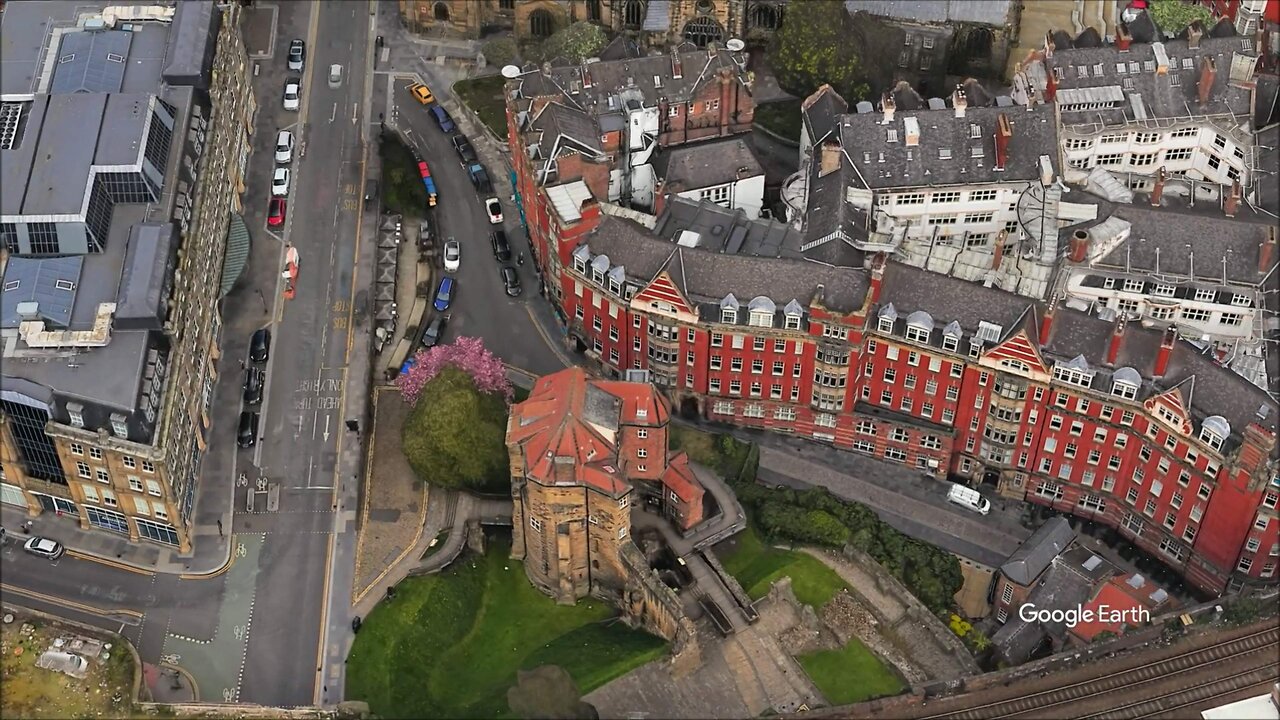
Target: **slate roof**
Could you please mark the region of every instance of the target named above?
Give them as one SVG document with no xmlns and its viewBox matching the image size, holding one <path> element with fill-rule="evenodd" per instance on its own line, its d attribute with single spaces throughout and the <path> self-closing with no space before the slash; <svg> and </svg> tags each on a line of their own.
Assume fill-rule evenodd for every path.
<svg viewBox="0 0 1280 720">
<path fill-rule="evenodd" d="M 1038 607 L 1054 609 L 1077 607 L 1088 600 L 1092 585 L 1088 577 L 1060 557 L 1051 562 L 1043 578 L 1026 600 Z M 1059 639 L 1064 636 L 1065 622 L 1026 623 L 1015 615 L 993 635 L 992 642 L 1010 664 L 1020 664 L 1027 661 L 1046 635 Z"/>
<path fill-rule="evenodd" d="M 1012 581 L 1022 586 L 1029 586 L 1074 540 L 1076 535 L 1065 518 L 1055 517 L 1042 524 L 1001 566 L 999 571 Z"/>
<path fill-rule="evenodd" d="M 729 184 L 737 180 L 764 175 L 764 170 L 749 143 L 741 137 L 731 137 L 727 139 L 683 145 L 659 151 L 653 161 L 656 176 L 667 181 L 667 192 L 680 192 Z"/>
<path fill-rule="evenodd" d="M 1039 158 L 1046 154 L 1054 162 L 1056 172 L 1058 135 L 1053 107 L 1037 105 L 1026 108 L 970 107 L 962 118 L 956 118 L 953 109 L 937 110 L 903 111 L 899 105 L 891 125 L 882 125 L 883 113 L 847 114 L 841 117 L 841 142 L 860 178 L 860 185 L 870 189 L 909 187 L 932 187 L 990 182 L 1031 181 L 1040 178 Z M 1008 116 L 1012 131 L 1004 171 L 995 170 L 995 134 L 1001 114 Z M 913 117 L 919 126 L 919 146 L 906 146 L 906 121 Z M 896 141 L 889 142 L 888 130 L 896 131 Z M 975 125 L 979 138 L 973 138 Z M 947 151 L 950 155 L 948 159 L 941 158 Z"/>
<path fill-rule="evenodd" d="M 699 235 L 698 246 L 711 251 L 765 257 L 782 257 L 799 258 L 800 234 L 791 225 L 768 219 L 749 218 L 742 209 L 729 209 L 709 201 L 697 201 L 672 195 L 655 223 L 653 235 L 672 243 L 679 241 L 686 230 Z"/>
<path fill-rule="evenodd" d="M 839 116 L 848 112 L 849 108 L 848 104 L 830 85 L 824 84 L 803 101 L 801 111 L 804 124 L 810 143 L 816 144 L 839 127 Z"/>
<path fill-rule="evenodd" d="M 543 132 L 542 140 L 544 156 L 549 156 L 552 147 L 559 138 L 566 138 L 580 148 L 597 154 L 601 152 L 600 135 L 599 127 L 594 119 L 582 110 L 556 102 L 546 104 L 534 119 L 534 125 Z"/>
<path fill-rule="evenodd" d="M 3 276 L 3 290 L 0 294 L 0 328 L 17 328 L 22 320 L 18 313 L 18 304 L 36 302 L 38 316 L 55 327 L 66 328 L 70 325 L 78 285 L 80 281 L 84 257 L 78 256 L 47 258 L 28 258 L 15 256 L 8 259 Z"/>
<path fill-rule="evenodd" d="M 1135 119 L 1134 96 L 1141 97 L 1140 105 L 1147 118 L 1165 118 L 1228 113 L 1246 119 L 1252 110 L 1249 90 L 1231 85 L 1229 80 L 1233 54 L 1240 53 L 1257 56 L 1251 39 L 1202 37 L 1198 48 L 1190 48 L 1186 40 L 1169 40 L 1163 43 L 1163 49 L 1168 58 L 1168 74 L 1157 75 L 1153 64 L 1149 70 L 1147 64 L 1156 62 L 1156 44 L 1133 43 L 1126 53 L 1112 45 L 1087 48 L 1058 47 L 1051 58 L 1044 60 L 1049 67 L 1062 67 L 1063 76 L 1058 82 L 1057 103 L 1063 103 L 1063 90 L 1113 87 L 1124 93 L 1126 100 L 1117 108 L 1062 112 L 1063 123 L 1095 122 L 1100 118 L 1112 125 Z M 1208 104 L 1200 106 L 1197 87 L 1201 74 L 1201 65 L 1203 57 L 1212 57 L 1216 63 L 1216 74 Z M 1124 91 L 1122 84 L 1125 79 L 1132 81 L 1133 89 Z M 1079 77 L 1079 67 L 1086 67 L 1087 77 Z M 1125 67 L 1122 73 L 1118 67 L 1122 62 Z M 1244 50 L 1242 43 L 1248 44 L 1250 49 Z"/>
<path fill-rule="evenodd" d="M 834 245 L 826 251 L 839 250 L 841 258 L 854 262 L 855 258 L 839 248 L 855 249 L 851 243 L 865 241 L 868 236 L 868 218 L 866 212 L 856 208 L 847 201 L 847 188 L 859 184 L 860 177 L 843 151 L 839 168 L 824 175 L 821 166 L 822 146 L 814 146 L 814 156 L 809 168 L 810 172 L 804 224 L 804 237 L 806 245 L 836 236 L 814 249 Z"/>
<path fill-rule="evenodd" d="M 122 88 L 133 33 L 128 31 L 109 30 L 94 32 L 74 32 L 63 35 L 57 54 L 57 62 L 49 92 L 55 94 L 83 92 L 88 93 L 102 93 L 119 92 Z"/>
</svg>

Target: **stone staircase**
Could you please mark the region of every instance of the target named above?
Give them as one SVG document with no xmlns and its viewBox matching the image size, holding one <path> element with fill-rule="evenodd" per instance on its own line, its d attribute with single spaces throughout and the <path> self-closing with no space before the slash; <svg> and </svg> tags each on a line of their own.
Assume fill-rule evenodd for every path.
<svg viewBox="0 0 1280 720">
<path fill-rule="evenodd" d="M 1035 0 L 1023 3 L 1020 19 L 1019 35 L 1009 54 L 1006 75 L 1011 76 L 1015 65 L 1023 60 L 1028 51 L 1042 48 L 1046 33 L 1053 30 L 1064 30 L 1074 37 L 1086 27 L 1094 27 L 1106 39 L 1114 38 L 1121 8 L 1118 0 Z"/>
</svg>

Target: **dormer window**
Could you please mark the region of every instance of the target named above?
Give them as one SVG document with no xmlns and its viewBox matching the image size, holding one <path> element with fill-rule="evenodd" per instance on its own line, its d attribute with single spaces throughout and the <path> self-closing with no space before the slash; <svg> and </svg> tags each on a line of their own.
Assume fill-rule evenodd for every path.
<svg viewBox="0 0 1280 720">
<path fill-rule="evenodd" d="M 1221 449 L 1224 439 L 1212 431 L 1207 428 L 1203 428 L 1200 435 L 1200 439 L 1212 448 L 1215 449 Z"/>
<path fill-rule="evenodd" d="M 1054 370 L 1054 375 L 1057 380 L 1081 387 L 1090 387 L 1095 373 L 1088 365 L 1083 356 L 1078 356 L 1071 361 L 1055 365 Z"/>
<path fill-rule="evenodd" d="M 1132 399 L 1136 398 L 1138 387 L 1122 380 L 1115 380 L 1112 385 L 1111 394 L 1126 399 Z"/>
<path fill-rule="evenodd" d="M 801 325 L 801 315 L 787 315 L 785 318 L 785 329 L 800 329 Z"/>
<path fill-rule="evenodd" d="M 944 350 L 954 352 L 958 350 L 958 348 L 960 337 L 952 335 L 944 335 L 942 341 L 942 346 Z"/>
<path fill-rule="evenodd" d="M 609 290 L 612 294 L 617 295 L 621 295 L 621 284 L 616 278 L 610 277 L 608 282 L 609 284 Z"/>
<path fill-rule="evenodd" d="M 926 312 L 922 311 L 917 311 L 910 314 L 907 319 L 906 338 L 911 341 L 919 343 L 928 343 L 932 331 L 934 326 L 932 317 Z"/>
<path fill-rule="evenodd" d="M 737 307 L 721 307 L 721 322 L 725 324 L 737 324 Z"/>
<path fill-rule="evenodd" d="M 128 431 L 127 418 L 123 414 L 113 413 L 110 417 L 111 424 L 113 433 L 118 437 L 123 438 L 128 438 Z"/>
<path fill-rule="evenodd" d="M 758 296 L 749 302 L 749 325 L 757 327 L 772 327 L 774 323 L 774 318 L 776 311 L 776 307 L 772 300 L 763 296 Z"/>
<path fill-rule="evenodd" d="M 592 280 L 598 284 L 603 285 L 604 281 L 604 272 L 597 268 L 593 267 L 592 272 Z"/>
<path fill-rule="evenodd" d="M 1201 425 L 1200 439 L 1215 450 L 1220 450 L 1226 439 L 1230 435 L 1231 429 L 1227 420 L 1221 416 L 1214 415 L 1205 419 Z"/>
<path fill-rule="evenodd" d="M 68 415 L 68 421 L 71 426 L 81 428 L 85 426 L 83 414 L 83 406 L 77 403 L 67 403 L 66 408 Z"/>
<path fill-rule="evenodd" d="M 584 245 L 575 250 L 572 257 L 573 269 L 578 272 L 584 275 L 587 273 L 587 264 L 589 260 L 589 253 L 588 248 Z"/>
<path fill-rule="evenodd" d="M 891 333 L 893 330 L 894 322 L 894 318 L 890 316 L 881 316 L 878 320 L 878 331 L 886 333 Z"/>
</svg>

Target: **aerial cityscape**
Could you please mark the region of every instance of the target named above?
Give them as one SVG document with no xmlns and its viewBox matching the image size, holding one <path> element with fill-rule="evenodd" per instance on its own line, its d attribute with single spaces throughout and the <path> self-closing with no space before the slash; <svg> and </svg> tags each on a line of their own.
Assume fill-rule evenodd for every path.
<svg viewBox="0 0 1280 720">
<path fill-rule="evenodd" d="M 137 0 L 0 0 L 0 716 L 6 718 L 1006 718 L 1280 718 L 1280 0 Z"/>
</svg>

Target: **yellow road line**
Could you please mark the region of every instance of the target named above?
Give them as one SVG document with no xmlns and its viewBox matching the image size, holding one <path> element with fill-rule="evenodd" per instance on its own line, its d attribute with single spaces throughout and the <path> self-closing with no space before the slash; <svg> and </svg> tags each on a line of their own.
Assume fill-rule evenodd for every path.
<svg viewBox="0 0 1280 720">
<path fill-rule="evenodd" d="M 185 573 L 178 576 L 183 580 L 205 580 L 217 578 L 229 571 L 234 564 L 237 553 L 238 542 L 234 540 L 235 536 L 234 534 L 230 536 L 231 550 L 225 563 L 222 567 L 211 573 L 205 574 L 199 574 Z"/>
<path fill-rule="evenodd" d="M 23 588 L 7 584 L 0 583 L 0 589 L 60 606 L 100 616 L 106 619 L 116 619 L 112 616 L 125 615 L 140 619 L 144 616 L 140 611 L 125 608 L 117 609 L 106 609 L 88 605 Z"/>
<path fill-rule="evenodd" d="M 150 576 L 155 575 L 155 572 L 139 568 L 123 563 L 80 552 L 75 550 L 67 549 L 66 555 L 82 560 L 92 562 L 146 576 Z"/>
</svg>

